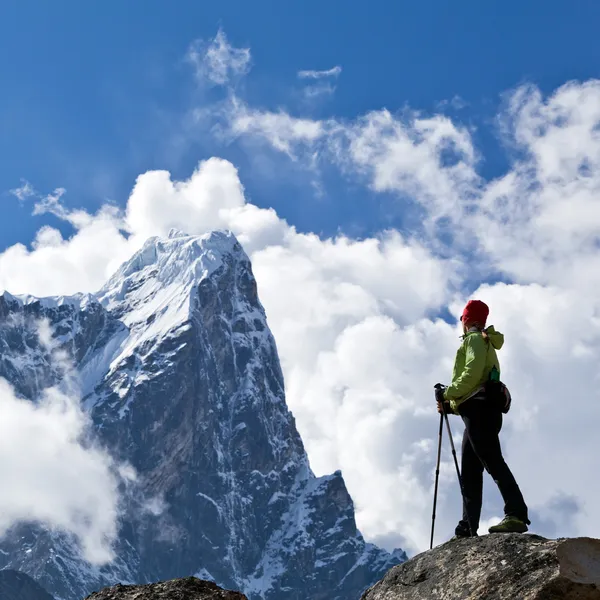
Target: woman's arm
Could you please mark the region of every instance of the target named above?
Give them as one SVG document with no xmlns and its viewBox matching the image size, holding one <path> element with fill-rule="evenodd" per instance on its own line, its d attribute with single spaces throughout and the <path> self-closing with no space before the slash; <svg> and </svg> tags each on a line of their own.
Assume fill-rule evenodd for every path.
<svg viewBox="0 0 600 600">
<path fill-rule="evenodd" d="M 475 390 L 479 386 L 482 379 L 485 368 L 487 357 L 487 343 L 481 335 L 470 335 L 465 338 L 465 366 L 462 373 L 459 376 L 446 390 L 444 395 L 445 399 L 452 402 L 452 408 L 455 409 L 457 405 L 454 401 L 459 400 Z"/>
</svg>

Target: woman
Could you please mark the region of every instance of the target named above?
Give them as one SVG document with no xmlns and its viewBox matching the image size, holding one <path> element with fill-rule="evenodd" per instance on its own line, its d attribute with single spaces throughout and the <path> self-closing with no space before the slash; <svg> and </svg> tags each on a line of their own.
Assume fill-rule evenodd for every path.
<svg viewBox="0 0 600 600">
<path fill-rule="evenodd" d="M 497 525 L 489 528 L 489 533 L 527 532 L 529 523 L 528 510 L 518 485 L 502 455 L 499 436 L 502 425 L 502 411 L 486 399 L 485 386 L 494 367 L 500 372 L 496 351 L 502 347 L 505 337 L 491 326 L 484 330 L 489 311 L 488 305 L 478 300 L 468 301 L 461 317 L 463 329 L 463 341 L 456 355 L 451 384 L 442 394 L 446 412 L 460 415 L 465 425 L 462 447 L 461 467 L 464 498 L 463 516 L 455 531 L 456 537 L 468 537 L 477 534 L 482 506 L 483 474 L 484 467 L 497 484 L 504 500 L 505 518 Z M 438 412 L 442 411 L 441 399 L 438 399 Z"/>
</svg>

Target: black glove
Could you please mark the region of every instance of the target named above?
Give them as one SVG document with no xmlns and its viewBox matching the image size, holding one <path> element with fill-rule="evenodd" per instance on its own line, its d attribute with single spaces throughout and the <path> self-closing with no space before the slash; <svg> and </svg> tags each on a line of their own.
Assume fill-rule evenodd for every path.
<svg viewBox="0 0 600 600">
<path fill-rule="evenodd" d="M 434 386 L 435 392 L 436 402 L 442 405 L 443 409 L 446 414 L 452 414 L 453 412 L 451 408 L 450 403 L 444 398 L 444 394 L 446 387 L 442 384 L 439 383 Z"/>
<path fill-rule="evenodd" d="M 434 386 L 435 392 L 436 401 L 440 402 L 444 402 L 444 392 L 446 388 L 447 387 L 440 383 L 438 383 Z"/>
</svg>

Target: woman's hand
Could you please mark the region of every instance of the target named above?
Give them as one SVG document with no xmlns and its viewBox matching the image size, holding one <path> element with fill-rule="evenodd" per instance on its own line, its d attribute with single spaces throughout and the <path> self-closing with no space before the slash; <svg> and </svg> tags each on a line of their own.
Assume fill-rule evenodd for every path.
<svg viewBox="0 0 600 600">
<path fill-rule="evenodd" d="M 451 407 L 450 403 L 447 401 L 442 402 L 438 401 L 437 402 L 437 412 L 442 415 L 445 411 L 446 414 L 454 414 Z"/>
</svg>

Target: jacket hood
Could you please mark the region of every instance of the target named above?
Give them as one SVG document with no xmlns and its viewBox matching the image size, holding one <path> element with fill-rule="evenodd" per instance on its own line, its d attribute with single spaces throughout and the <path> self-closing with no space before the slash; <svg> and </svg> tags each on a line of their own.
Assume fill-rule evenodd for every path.
<svg viewBox="0 0 600 600">
<path fill-rule="evenodd" d="M 501 349 L 504 343 L 504 336 L 501 332 L 496 331 L 493 325 L 491 325 L 485 329 L 485 333 L 486 333 L 493 347 L 497 350 Z"/>
</svg>

